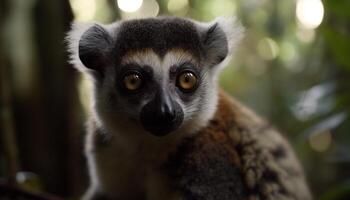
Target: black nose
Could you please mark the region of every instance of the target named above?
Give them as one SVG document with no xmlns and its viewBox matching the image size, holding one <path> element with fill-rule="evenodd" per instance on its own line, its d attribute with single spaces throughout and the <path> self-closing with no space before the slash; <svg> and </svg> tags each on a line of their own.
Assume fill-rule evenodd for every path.
<svg viewBox="0 0 350 200">
<path fill-rule="evenodd" d="M 183 119 L 183 113 L 181 108 L 179 104 L 172 100 L 168 94 L 164 93 L 158 93 L 152 100 L 143 107 L 140 116 L 140 120 L 145 129 L 149 132 L 157 136 L 162 136 L 167 134 L 179 127 Z"/>
<path fill-rule="evenodd" d="M 173 103 L 169 98 L 170 97 L 164 97 L 162 98 L 156 102 L 155 109 L 155 117 L 159 119 L 160 121 L 164 121 L 165 123 L 170 122 L 172 122 L 175 118 L 176 113 L 174 108 Z M 158 110 L 157 108 L 158 106 Z"/>
</svg>

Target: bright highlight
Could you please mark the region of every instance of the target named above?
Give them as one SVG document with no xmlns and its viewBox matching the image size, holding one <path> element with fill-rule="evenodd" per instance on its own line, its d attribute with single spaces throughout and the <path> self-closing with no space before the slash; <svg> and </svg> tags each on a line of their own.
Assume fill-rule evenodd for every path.
<svg viewBox="0 0 350 200">
<path fill-rule="evenodd" d="M 93 20 L 95 15 L 96 9 L 96 4 L 95 0 L 70 0 L 70 3 L 75 16 L 75 19 L 79 21 L 89 21 Z"/>
<path fill-rule="evenodd" d="M 312 149 L 318 152 L 323 152 L 329 149 L 331 145 L 332 141 L 332 136 L 330 132 L 328 131 L 324 131 L 326 132 L 312 134 L 310 138 L 309 139 L 309 143 Z"/>
<path fill-rule="evenodd" d="M 142 6 L 143 0 L 117 0 L 117 4 L 119 8 L 120 9 L 125 12 L 134 12 L 138 10 Z"/>
<path fill-rule="evenodd" d="M 323 19 L 324 14 L 324 10 L 323 3 L 319 0 L 298 0 L 297 3 L 296 11 L 296 15 L 298 20 L 302 26 L 303 27 L 307 29 L 314 29 L 318 27 L 321 23 Z"/>
</svg>

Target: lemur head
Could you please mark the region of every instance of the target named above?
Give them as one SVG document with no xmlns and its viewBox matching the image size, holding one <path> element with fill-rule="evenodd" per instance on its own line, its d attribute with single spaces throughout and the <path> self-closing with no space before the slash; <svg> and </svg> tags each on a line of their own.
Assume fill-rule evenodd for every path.
<svg viewBox="0 0 350 200">
<path fill-rule="evenodd" d="M 110 25 L 103 25 L 95 24 L 83 27 L 74 26 L 68 37 L 73 64 L 81 71 L 90 75 L 94 81 L 94 110 L 101 122 L 144 130 L 156 136 L 164 136 L 174 131 L 193 132 L 204 126 L 213 115 L 216 109 L 217 99 L 217 74 L 233 52 L 237 43 L 242 37 L 242 27 L 232 18 L 220 18 L 208 23 L 202 23 L 186 19 L 169 17 L 154 18 L 120 21 Z"/>
</svg>

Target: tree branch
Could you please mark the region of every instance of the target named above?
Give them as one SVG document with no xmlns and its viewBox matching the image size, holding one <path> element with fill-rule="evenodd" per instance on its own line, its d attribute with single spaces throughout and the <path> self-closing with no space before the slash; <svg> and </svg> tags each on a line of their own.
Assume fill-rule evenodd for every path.
<svg viewBox="0 0 350 200">
<path fill-rule="evenodd" d="M 7 197 L 15 199 L 19 197 L 26 199 L 31 200 L 63 200 L 62 198 L 54 196 L 50 194 L 43 193 L 39 193 L 25 190 L 20 188 L 13 185 L 3 184 L 5 183 L 0 183 L 0 199 L 3 197 Z"/>
</svg>

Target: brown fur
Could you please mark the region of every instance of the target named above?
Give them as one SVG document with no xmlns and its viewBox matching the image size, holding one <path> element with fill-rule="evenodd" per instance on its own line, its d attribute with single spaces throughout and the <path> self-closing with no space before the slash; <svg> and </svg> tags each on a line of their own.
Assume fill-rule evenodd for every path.
<svg viewBox="0 0 350 200">
<path fill-rule="evenodd" d="M 179 181 L 177 187 L 179 187 L 189 199 L 232 199 L 233 196 L 236 199 L 297 199 L 304 200 L 311 199 L 311 196 L 306 185 L 303 174 L 298 162 L 289 145 L 276 131 L 250 111 L 231 98 L 223 92 L 221 92 L 218 107 L 215 116 L 210 122 L 211 123 L 194 136 L 183 140 L 176 153 L 171 155 L 166 166 L 172 176 Z M 221 180 L 219 184 L 226 184 L 227 187 L 216 187 L 214 182 L 211 179 L 210 173 L 215 173 L 215 179 Z M 225 171 L 226 173 L 214 171 L 218 169 Z"/>
</svg>

